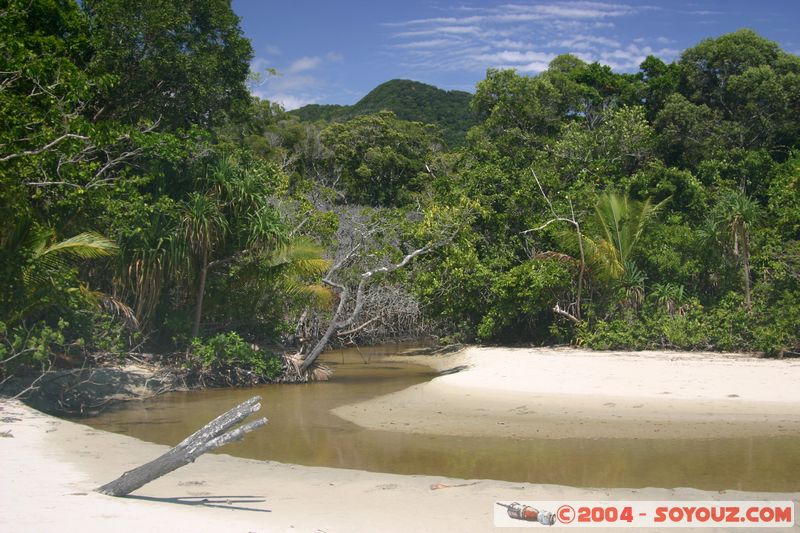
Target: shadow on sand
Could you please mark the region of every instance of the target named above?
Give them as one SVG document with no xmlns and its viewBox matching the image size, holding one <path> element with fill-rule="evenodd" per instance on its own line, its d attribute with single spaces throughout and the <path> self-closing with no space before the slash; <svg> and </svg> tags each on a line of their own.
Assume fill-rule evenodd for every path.
<svg viewBox="0 0 800 533">
<path fill-rule="evenodd" d="M 254 496 L 192 496 L 170 497 L 155 497 L 135 495 L 128 495 L 123 498 L 129 499 L 194 506 L 199 506 L 248 511 L 269 513 L 272 510 L 248 507 L 232 504 L 260 503 L 265 502 L 265 499 Z"/>
</svg>

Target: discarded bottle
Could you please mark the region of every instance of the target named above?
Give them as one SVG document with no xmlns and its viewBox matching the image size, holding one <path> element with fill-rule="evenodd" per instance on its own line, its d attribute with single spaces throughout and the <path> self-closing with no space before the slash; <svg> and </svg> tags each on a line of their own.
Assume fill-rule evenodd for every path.
<svg viewBox="0 0 800 533">
<path fill-rule="evenodd" d="M 497 502 L 497 504 L 507 509 L 508 516 L 513 519 L 539 523 L 543 525 L 553 525 L 555 522 L 555 516 L 550 511 L 540 511 L 533 507 L 514 502 L 509 505 Z"/>
</svg>

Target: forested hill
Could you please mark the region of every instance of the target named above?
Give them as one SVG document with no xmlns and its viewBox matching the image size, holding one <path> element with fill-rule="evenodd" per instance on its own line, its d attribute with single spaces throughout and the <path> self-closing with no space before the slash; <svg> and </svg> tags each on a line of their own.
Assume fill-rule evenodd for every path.
<svg viewBox="0 0 800 533">
<path fill-rule="evenodd" d="M 304 121 L 345 121 L 355 117 L 374 113 L 384 110 L 392 111 L 400 119 L 433 124 L 441 128 L 444 141 L 451 147 L 461 145 L 469 128 L 477 124 L 477 120 L 469 105 L 472 95 L 464 91 L 446 91 L 430 85 L 415 81 L 395 79 L 381 84 L 352 106 L 311 104 L 290 112 Z"/>
</svg>

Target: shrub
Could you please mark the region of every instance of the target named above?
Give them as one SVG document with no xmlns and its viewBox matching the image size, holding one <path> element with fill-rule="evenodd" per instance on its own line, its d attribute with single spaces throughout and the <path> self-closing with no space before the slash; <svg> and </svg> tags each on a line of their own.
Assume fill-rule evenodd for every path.
<svg viewBox="0 0 800 533">
<path fill-rule="evenodd" d="M 552 308 L 559 296 L 567 291 L 571 280 L 571 276 L 568 266 L 555 260 L 545 259 L 535 259 L 519 265 L 504 273 L 497 276 L 491 288 L 492 303 L 477 328 L 478 338 L 485 340 L 516 340 L 530 336 L 532 332 L 537 332 L 539 336 L 548 335 L 548 327 L 553 319 Z"/>
<path fill-rule="evenodd" d="M 46 370 L 52 361 L 53 353 L 65 353 L 69 347 L 65 337 L 65 331 L 70 326 L 65 320 L 59 320 L 57 325 L 51 326 L 41 322 L 27 328 L 21 325 L 9 329 L 5 323 L 0 322 L 0 378 L 12 374 Z M 80 338 L 74 345 L 83 344 Z"/>
<path fill-rule="evenodd" d="M 235 369 L 255 374 L 257 381 L 273 381 L 283 373 L 283 365 L 280 357 L 272 354 L 266 354 L 254 348 L 248 343 L 236 332 L 219 333 L 205 341 L 195 338 L 192 342 L 192 352 L 193 356 L 190 360 L 190 366 L 200 366 L 204 372 L 225 372 Z"/>
</svg>

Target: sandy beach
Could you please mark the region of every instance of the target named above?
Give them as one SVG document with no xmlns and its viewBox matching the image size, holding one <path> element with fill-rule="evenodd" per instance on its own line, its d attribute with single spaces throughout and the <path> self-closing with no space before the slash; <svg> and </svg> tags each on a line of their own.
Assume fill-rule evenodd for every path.
<svg viewBox="0 0 800 533">
<path fill-rule="evenodd" d="M 142 488 L 126 499 L 98 495 L 91 490 L 164 452 L 168 448 L 121 435 L 97 431 L 83 425 L 53 418 L 14 401 L 1 401 L 0 406 L 0 502 L 0 532 L 59 531 L 216 531 L 237 532 L 298 531 L 307 532 L 412 531 L 493 531 L 493 506 L 499 500 L 793 500 L 797 509 L 800 493 L 705 491 L 688 488 L 591 489 L 485 480 L 458 480 L 429 476 L 407 476 L 294 465 L 209 455 Z M 766 431 L 786 435 L 800 431 L 800 361 L 765 361 L 743 356 L 712 354 L 667 354 L 655 352 L 617 354 L 562 350 L 471 348 L 458 354 L 425 358 L 441 370 L 462 369 L 411 389 L 336 410 L 338 414 L 370 428 L 391 421 L 409 420 L 402 430 L 450 434 L 479 434 L 483 431 L 504 435 L 590 435 L 608 425 L 608 435 L 637 430 L 692 433 Z M 514 428 L 496 422 L 525 420 Z"/>
</svg>

